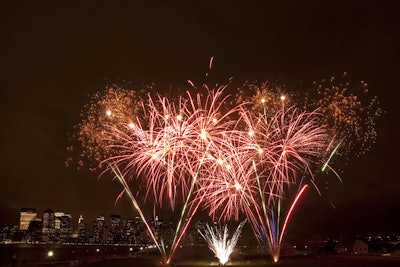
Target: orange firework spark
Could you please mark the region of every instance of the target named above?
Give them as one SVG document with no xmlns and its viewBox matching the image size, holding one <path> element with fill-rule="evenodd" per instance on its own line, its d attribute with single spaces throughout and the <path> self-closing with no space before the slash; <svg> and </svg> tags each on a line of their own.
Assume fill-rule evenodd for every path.
<svg viewBox="0 0 400 267">
<path fill-rule="evenodd" d="M 75 131 L 70 137 L 71 145 L 66 148 L 72 156 L 67 159 L 66 164 L 69 165 L 76 163 L 78 168 L 86 165 L 92 170 L 96 170 L 104 159 L 112 155 L 112 151 L 110 150 L 107 135 L 107 127 L 112 126 L 117 126 L 122 122 L 133 121 L 138 114 L 140 105 L 142 91 L 137 91 L 125 90 L 115 86 L 109 86 L 106 90 L 97 92 L 91 96 L 89 103 L 85 105 L 81 113 L 81 122 L 75 126 Z"/>
<path fill-rule="evenodd" d="M 377 134 L 375 128 L 377 119 L 381 116 L 382 110 L 379 106 L 378 100 L 376 96 L 370 96 L 367 83 L 363 81 L 359 82 L 356 86 L 347 81 L 342 82 L 333 76 L 329 79 L 324 79 L 319 82 L 314 82 L 318 96 L 312 99 L 313 101 L 310 105 L 314 107 L 318 107 L 323 115 L 323 122 L 328 125 L 331 134 L 335 139 L 336 144 L 341 143 L 340 147 L 336 153 L 342 156 L 347 156 L 350 152 L 354 155 L 359 155 L 363 154 L 369 150 L 372 143 L 376 140 Z M 346 72 L 342 79 L 346 81 Z"/>
</svg>

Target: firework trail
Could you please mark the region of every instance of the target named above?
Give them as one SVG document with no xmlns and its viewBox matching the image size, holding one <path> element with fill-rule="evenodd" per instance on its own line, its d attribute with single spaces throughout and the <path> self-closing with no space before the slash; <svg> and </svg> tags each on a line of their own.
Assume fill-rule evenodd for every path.
<svg viewBox="0 0 400 267">
<path fill-rule="evenodd" d="M 117 169 L 111 166 L 108 167 L 112 170 L 111 171 L 115 174 L 115 176 L 122 185 L 124 189 L 121 193 L 119 197 L 121 197 L 123 193 L 127 194 L 131 200 L 134 207 L 138 212 L 140 217 L 145 225 L 153 242 L 159 250 L 161 254 L 164 258 L 164 262 L 166 260 L 165 256 L 166 254 L 165 247 L 159 244 L 159 242 L 156 237 L 151 227 L 147 221 L 144 214 L 131 190 L 131 189 L 127 183 L 127 182 L 120 173 L 119 173 Z"/>
<path fill-rule="evenodd" d="M 242 135 L 242 131 L 235 131 L 230 134 L 220 145 L 218 149 L 209 153 L 198 181 L 198 186 L 196 194 L 197 198 L 193 202 L 200 202 L 199 198 L 203 199 L 202 204 L 202 208 L 207 210 L 214 220 L 221 221 L 227 221 L 233 219 L 238 221 L 240 213 L 244 213 L 252 222 L 254 219 L 251 203 L 258 202 L 254 197 L 257 192 L 258 188 L 254 180 L 251 179 L 253 173 L 253 169 L 248 167 L 248 160 L 245 156 L 248 150 L 242 150 L 240 146 L 240 140 Z"/>
<path fill-rule="evenodd" d="M 208 167 L 204 169 L 207 173 L 201 175 L 197 196 L 206 195 L 203 206 L 213 218 L 220 220 L 238 219 L 240 213 L 245 213 L 256 235 L 261 242 L 265 238 L 269 244 L 272 256 L 276 262 L 279 258 L 279 252 L 283 236 L 290 216 L 296 204 L 306 188 L 301 186 L 302 177 L 307 173 L 310 177 L 309 181 L 313 184 L 314 176 L 313 168 L 323 160 L 328 142 L 328 137 L 325 127 L 320 122 L 318 111 L 308 112 L 302 112 L 292 106 L 287 107 L 281 103 L 281 109 L 276 111 L 274 115 L 266 119 L 264 112 L 256 115 L 243 109 L 241 113 L 241 118 L 237 125 L 241 130 L 234 131 L 230 137 L 225 139 L 224 143 L 208 162 L 204 163 Z M 286 214 L 282 211 L 282 202 L 291 197 L 287 195 L 291 187 L 299 186 L 299 191 L 296 195 L 291 206 Z M 285 97 L 279 100 L 284 101 Z"/>
<path fill-rule="evenodd" d="M 218 259 L 221 265 L 225 265 L 229 260 L 229 258 L 235 247 L 240 236 L 242 230 L 247 220 L 243 220 L 238 226 L 231 239 L 229 239 L 229 234 L 228 227 L 225 223 L 224 227 L 220 226 L 216 226 L 212 227 L 207 224 L 205 226 L 198 230 L 200 234 L 205 240 L 210 248 Z"/>
<path fill-rule="evenodd" d="M 126 184 L 132 180 L 136 181 L 146 193 L 146 198 L 153 198 L 154 204 L 162 208 L 166 199 L 172 211 L 176 210 L 177 202 L 183 203 L 180 218 L 167 262 L 170 261 L 176 248 L 199 205 L 191 201 L 197 181 L 203 162 L 213 148 L 223 142 L 235 121 L 225 119 L 235 112 L 235 108 L 223 113 L 221 108 L 226 98 L 222 94 L 224 87 L 214 90 L 208 90 L 206 97 L 202 97 L 199 93 L 193 97 L 188 91 L 186 98 L 181 97 L 175 102 L 171 102 L 165 97 L 159 96 L 155 99 L 149 95 L 148 100 L 143 106 L 143 117 L 137 117 L 135 122 L 125 123 L 123 128 L 110 126 L 108 143 L 110 143 L 110 149 L 118 151 L 116 155 L 108 158 L 105 162 L 117 169 L 120 174 L 119 180 L 123 179 Z"/>
<path fill-rule="evenodd" d="M 262 207 L 263 217 L 259 217 L 257 236 L 262 240 L 266 238 L 271 250 L 271 255 L 276 263 L 279 259 L 280 249 L 287 224 L 295 206 L 302 195 L 306 187 L 302 185 L 304 176 L 308 175 L 310 184 L 314 184 L 314 171 L 317 165 L 323 160 L 328 142 L 328 135 L 325 127 L 320 122 L 318 110 L 310 112 L 300 111 L 292 106 L 287 108 L 283 103 L 281 108 L 266 122 L 265 115 L 259 116 L 254 123 L 248 118 L 244 118 L 249 128 L 255 132 L 252 139 L 268 153 L 262 158 L 255 159 L 253 166 L 257 180 Z M 291 199 L 290 192 L 294 188 L 298 188 L 295 198 Z M 285 202 L 292 203 L 287 211 L 283 210 Z"/>
</svg>

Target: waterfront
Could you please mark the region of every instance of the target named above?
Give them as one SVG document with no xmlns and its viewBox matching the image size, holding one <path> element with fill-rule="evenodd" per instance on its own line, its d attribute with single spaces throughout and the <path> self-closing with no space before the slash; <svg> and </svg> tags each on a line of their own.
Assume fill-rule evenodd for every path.
<svg viewBox="0 0 400 267">
<path fill-rule="evenodd" d="M 161 258 L 156 251 L 152 250 L 142 251 L 138 248 L 131 249 L 131 247 L 127 246 L 69 245 L 29 245 L 23 244 L 19 245 L 0 245 L 0 267 L 13 266 L 13 256 L 17 255 L 17 261 L 14 262 L 14 266 L 32 266 L 36 267 L 49 266 L 56 266 L 60 267 L 71 266 L 116 267 L 126 267 L 130 266 L 141 267 L 162 266 Z M 232 260 L 226 266 L 255 266 L 304 267 L 315 267 L 319 266 L 330 267 L 391 267 L 400 266 L 400 255 L 379 254 L 353 255 L 315 255 L 282 257 L 280 262 L 274 264 L 269 257 L 263 254 L 245 253 L 236 251 L 232 256 Z M 182 267 L 190 267 L 219 266 L 217 261 L 207 247 L 193 247 L 178 249 L 171 266 Z M 53 257 L 49 257 L 48 251 L 54 252 Z"/>
</svg>

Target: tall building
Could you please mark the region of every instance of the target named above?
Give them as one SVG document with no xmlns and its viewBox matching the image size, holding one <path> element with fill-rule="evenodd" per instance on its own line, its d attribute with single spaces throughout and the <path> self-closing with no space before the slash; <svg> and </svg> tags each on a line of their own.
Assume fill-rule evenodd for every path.
<svg viewBox="0 0 400 267">
<path fill-rule="evenodd" d="M 54 227 L 58 233 L 59 231 L 60 233 L 61 225 L 61 218 L 66 214 L 63 212 L 54 212 L 55 221 L 54 223 Z"/>
<path fill-rule="evenodd" d="M 121 229 L 120 225 L 121 223 L 121 219 L 120 215 L 110 215 L 110 231 L 109 235 L 110 243 L 118 243 L 121 239 Z"/>
<path fill-rule="evenodd" d="M 105 225 L 105 220 L 104 216 L 98 216 L 94 222 L 93 223 L 93 228 L 94 242 L 97 243 L 103 243 L 104 239 Z"/>
<path fill-rule="evenodd" d="M 89 235 L 88 231 L 87 226 L 82 215 L 81 214 L 78 220 L 78 242 L 82 243 L 86 243 L 89 236 Z"/>
<path fill-rule="evenodd" d="M 29 234 L 27 240 L 34 243 L 38 241 L 42 241 L 42 230 L 43 226 L 42 219 L 40 218 L 34 218 L 30 223 L 28 228 L 28 232 Z"/>
<path fill-rule="evenodd" d="M 37 214 L 34 208 L 22 208 L 20 212 L 20 230 L 26 231 L 29 227 L 29 223 L 34 219 L 36 218 Z"/>
<path fill-rule="evenodd" d="M 120 229 L 120 225 L 121 219 L 120 215 L 110 215 L 110 230 L 113 232 L 119 231 Z"/>
<path fill-rule="evenodd" d="M 134 219 L 130 218 L 127 218 L 125 222 L 124 231 L 124 235 L 128 244 L 130 244 L 134 243 L 135 237 L 135 223 Z"/>
<path fill-rule="evenodd" d="M 70 214 L 66 213 L 64 213 L 64 215 L 60 217 L 60 239 L 64 241 L 68 241 L 72 236 L 73 232 L 72 223 L 72 217 Z"/>
<path fill-rule="evenodd" d="M 48 242 L 52 242 L 56 240 L 56 235 L 55 237 L 56 232 L 55 227 L 56 220 L 54 211 L 50 210 L 52 209 L 48 209 L 43 212 L 43 221 L 42 219 L 43 226 L 42 230 L 43 236 L 43 241 Z"/>
<path fill-rule="evenodd" d="M 43 233 L 53 233 L 55 228 L 55 213 L 50 209 L 48 209 L 43 212 L 43 221 L 42 219 L 43 225 Z"/>
<path fill-rule="evenodd" d="M 78 225 L 81 225 L 79 224 L 84 223 L 84 219 L 82 213 L 78 219 Z"/>
<path fill-rule="evenodd" d="M 149 236 L 145 225 L 141 218 L 139 217 L 135 217 L 134 221 L 135 223 L 134 228 L 135 234 L 135 238 L 134 243 L 137 245 L 144 246 L 145 244 L 149 244 L 150 242 Z"/>
</svg>

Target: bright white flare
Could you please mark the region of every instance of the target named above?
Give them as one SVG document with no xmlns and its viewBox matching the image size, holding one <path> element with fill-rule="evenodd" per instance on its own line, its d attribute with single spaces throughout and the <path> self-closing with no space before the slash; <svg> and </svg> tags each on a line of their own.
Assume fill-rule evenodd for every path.
<svg viewBox="0 0 400 267">
<path fill-rule="evenodd" d="M 200 234 L 206 241 L 210 249 L 214 252 L 215 256 L 219 259 L 220 264 L 225 265 L 229 261 L 229 257 L 233 251 L 234 247 L 236 246 L 237 242 L 245 223 L 246 223 L 247 219 L 240 223 L 236 230 L 231 239 L 229 239 L 229 234 L 227 224 L 223 227 L 217 226 L 212 227 L 207 224 L 203 229 L 199 229 L 198 231 Z"/>
</svg>

